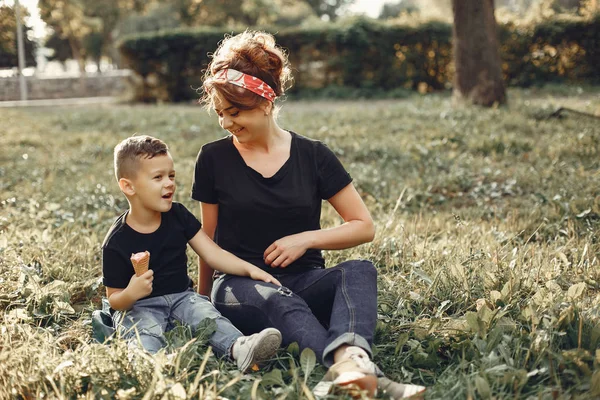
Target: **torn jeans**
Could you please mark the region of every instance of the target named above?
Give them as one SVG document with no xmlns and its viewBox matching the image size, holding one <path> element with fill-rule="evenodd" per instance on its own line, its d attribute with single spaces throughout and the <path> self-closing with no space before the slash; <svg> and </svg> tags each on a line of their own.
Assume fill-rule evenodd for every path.
<svg viewBox="0 0 600 400">
<path fill-rule="evenodd" d="M 267 327 L 278 328 L 282 334 L 284 347 L 296 341 L 301 349 L 311 348 L 327 368 L 333 363 L 333 354 L 335 349 L 344 344 L 358 346 L 364 349 L 372 357 L 371 347 L 377 319 L 377 272 L 372 263 L 365 260 L 350 260 L 328 269 L 316 268 L 293 274 L 278 274 L 276 268 L 269 272 L 282 283 L 282 287 L 269 283 L 253 280 L 247 277 L 224 275 L 215 280 L 211 297 L 216 308 L 246 335 L 258 332 Z"/>
<path fill-rule="evenodd" d="M 208 341 L 217 356 L 229 355 L 231 347 L 237 338 L 241 337 L 242 333 L 232 325 L 230 321 L 218 312 L 206 296 L 202 296 L 190 288 L 183 292 L 138 300 L 130 310 L 124 312 L 116 311 L 113 317 L 117 330 L 121 336 L 135 344 L 138 334 L 143 348 L 153 354 L 166 346 L 165 332 L 172 328 L 176 322 L 189 326 L 194 333 L 203 319 L 210 318 L 216 321 L 217 329 Z"/>
</svg>

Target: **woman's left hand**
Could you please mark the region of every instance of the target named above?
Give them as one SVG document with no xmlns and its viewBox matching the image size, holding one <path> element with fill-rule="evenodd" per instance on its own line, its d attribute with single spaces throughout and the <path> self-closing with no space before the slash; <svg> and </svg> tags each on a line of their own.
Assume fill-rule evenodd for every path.
<svg viewBox="0 0 600 400">
<path fill-rule="evenodd" d="M 273 242 L 266 250 L 263 255 L 265 263 L 275 268 L 285 268 L 302 256 L 309 247 L 308 242 L 305 238 L 307 232 L 286 236 Z"/>
</svg>

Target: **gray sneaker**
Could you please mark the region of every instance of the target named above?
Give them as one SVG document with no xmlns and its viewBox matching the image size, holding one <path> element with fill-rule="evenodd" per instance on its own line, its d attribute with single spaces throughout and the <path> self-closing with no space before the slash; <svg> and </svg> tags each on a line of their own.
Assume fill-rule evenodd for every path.
<svg viewBox="0 0 600 400">
<path fill-rule="evenodd" d="M 395 400 L 400 399 L 423 399 L 426 389 L 425 387 L 417 385 L 409 384 L 404 384 L 393 381 L 386 377 L 380 377 L 378 380 L 378 388 L 380 392 L 386 394 Z"/>
<path fill-rule="evenodd" d="M 248 336 L 243 336 L 237 339 L 233 347 L 232 354 L 233 358 L 236 362 L 239 370 L 244 372 L 255 364 L 268 359 L 275 355 L 281 344 L 282 339 L 280 331 L 274 328 L 267 328 L 258 333 Z"/>
</svg>

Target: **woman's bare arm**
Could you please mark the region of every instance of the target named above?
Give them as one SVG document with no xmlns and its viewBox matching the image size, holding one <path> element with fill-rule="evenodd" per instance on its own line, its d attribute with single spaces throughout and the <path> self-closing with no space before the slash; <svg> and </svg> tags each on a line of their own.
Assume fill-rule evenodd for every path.
<svg viewBox="0 0 600 400">
<path fill-rule="evenodd" d="M 218 204 L 200 203 L 201 220 L 202 224 L 202 229 L 210 239 L 214 239 L 214 234 L 216 229 L 218 214 Z M 213 269 L 201 258 L 199 258 L 198 273 L 198 292 L 203 295 L 210 296 L 212 288 L 212 279 Z"/>
<path fill-rule="evenodd" d="M 307 231 L 281 238 L 269 246 L 264 253 L 265 263 L 274 267 L 286 267 L 299 258 L 309 249 L 333 250 L 350 248 L 373 240 L 375 233 L 375 229 L 372 217 L 353 184 L 349 184 L 328 200 L 345 222 L 341 225 L 331 228 L 312 231 Z"/>
</svg>

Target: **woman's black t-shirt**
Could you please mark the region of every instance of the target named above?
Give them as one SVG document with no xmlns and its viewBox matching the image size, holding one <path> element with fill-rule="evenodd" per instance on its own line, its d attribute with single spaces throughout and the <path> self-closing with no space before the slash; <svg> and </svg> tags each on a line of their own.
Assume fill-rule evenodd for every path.
<svg viewBox="0 0 600 400">
<path fill-rule="evenodd" d="M 353 181 L 333 152 L 321 142 L 290 132 L 292 137 L 289 159 L 272 177 L 266 178 L 246 164 L 233 143 L 232 135 L 204 145 L 197 157 L 191 198 L 201 202 L 219 205 L 215 240 L 222 248 L 267 271 L 273 272 L 273 268 L 265 264 L 263 258 L 264 251 L 275 241 L 283 237 L 301 232 L 320 229 L 321 202 L 332 197 Z M 319 249 L 309 249 L 305 254 L 286 268 L 278 269 L 277 273 L 289 273 L 298 272 L 306 268 L 324 268 L 324 260 Z"/>
</svg>

